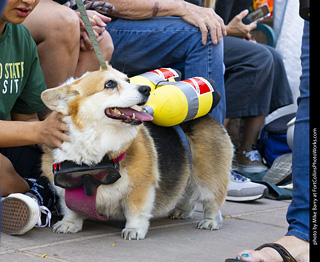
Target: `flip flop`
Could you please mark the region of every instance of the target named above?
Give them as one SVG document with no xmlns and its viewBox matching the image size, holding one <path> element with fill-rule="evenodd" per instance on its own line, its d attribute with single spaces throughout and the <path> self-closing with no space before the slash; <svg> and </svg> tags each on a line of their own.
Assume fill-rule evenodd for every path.
<svg viewBox="0 0 320 262">
<path fill-rule="evenodd" d="M 267 243 L 258 247 L 256 250 L 260 250 L 266 247 L 269 247 L 274 249 L 279 253 L 282 258 L 284 262 L 297 262 L 293 257 L 282 245 L 275 243 Z"/>
<path fill-rule="evenodd" d="M 255 249 L 255 251 L 258 250 L 260 250 L 267 247 L 275 249 L 279 254 L 282 258 L 284 262 L 297 262 L 292 256 L 284 247 L 279 244 L 275 243 L 268 243 L 264 244 Z M 237 259 L 229 258 L 230 259 L 226 259 L 225 262 L 247 262 L 242 260 Z"/>
</svg>

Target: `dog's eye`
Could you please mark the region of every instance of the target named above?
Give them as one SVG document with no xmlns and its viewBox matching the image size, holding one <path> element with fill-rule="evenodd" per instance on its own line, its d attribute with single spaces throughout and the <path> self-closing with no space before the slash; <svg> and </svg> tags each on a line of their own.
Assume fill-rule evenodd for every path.
<svg viewBox="0 0 320 262">
<path fill-rule="evenodd" d="M 117 83 L 117 82 L 113 80 L 110 80 L 105 83 L 105 88 L 116 88 L 118 84 Z"/>
</svg>

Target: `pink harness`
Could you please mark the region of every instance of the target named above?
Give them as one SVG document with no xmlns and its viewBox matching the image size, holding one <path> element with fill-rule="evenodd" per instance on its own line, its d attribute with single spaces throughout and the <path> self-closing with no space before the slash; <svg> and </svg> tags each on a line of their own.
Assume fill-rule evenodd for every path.
<svg viewBox="0 0 320 262">
<path fill-rule="evenodd" d="M 77 188 L 73 189 L 66 189 L 65 192 L 65 202 L 68 208 L 78 213 L 87 217 L 104 221 L 108 219 L 108 217 L 99 215 L 96 209 L 96 200 L 97 188 L 95 191 L 93 195 L 91 196 L 87 196 L 84 189 L 83 185 L 82 185 Z M 117 158 L 119 162 L 124 158 L 125 153 L 123 153 Z"/>
<path fill-rule="evenodd" d="M 105 221 L 109 218 L 106 216 L 102 216 L 97 213 L 96 206 L 96 200 L 97 188 L 93 196 L 87 196 L 85 193 L 83 186 L 81 184 L 81 186 L 75 189 L 66 189 L 65 192 L 65 202 L 68 208 L 78 213 L 87 217 L 101 220 Z"/>
</svg>

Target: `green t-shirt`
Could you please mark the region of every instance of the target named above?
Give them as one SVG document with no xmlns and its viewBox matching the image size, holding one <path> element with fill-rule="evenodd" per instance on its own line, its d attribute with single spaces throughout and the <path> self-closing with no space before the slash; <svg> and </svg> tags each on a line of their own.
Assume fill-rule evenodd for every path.
<svg viewBox="0 0 320 262">
<path fill-rule="evenodd" d="M 0 37 L 0 120 L 6 120 L 11 111 L 23 114 L 31 114 L 36 113 L 44 109 L 45 107 L 40 97 L 41 94 L 46 88 L 42 71 L 40 65 L 36 45 L 27 29 L 21 24 L 16 25 L 8 22 L 3 33 Z"/>
</svg>

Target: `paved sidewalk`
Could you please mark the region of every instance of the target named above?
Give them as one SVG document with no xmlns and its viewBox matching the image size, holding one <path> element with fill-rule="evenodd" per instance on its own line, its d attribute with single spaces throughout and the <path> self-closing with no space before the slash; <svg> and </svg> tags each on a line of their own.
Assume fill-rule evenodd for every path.
<svg viewBox="0 0 320 262">
<path fill-rule="evenodd" d="M 9 262 L 24 261 L 22 262 L 55 261 L 98 262 L 102 261 L 115 262 L 119 261 L 124 262 L 158 262 L 201 261 L 224 262 L 225 258 L 234 257 L 238 251 L 245 249 L 253 249 L 261 244 L 273 241 L 281 237 L 286 233 L 288 225 L 285 218 L 286 212 L 290 201 L 277 201 L 265 199 L 247 203 L 226 202 L 221 211 L 225 218 L 222 229 L 215 231 L 195 229 L 196 222 L 202 217 L 202 211 L 199 207 L 191 220 L 172 220 L 168 218 L 153 219 L 148 233 L 144 240 L 134 241 L 123 240 L 119 235 L 125 223 L 112 221 L 102 222 L 86 221 L 82 232 L 75 234 L 57 234 L 52 232 L 52 228 L 35 228 L 22 236 L 11 236 L 1 233 L 0 261 Z M 53 222 L 57 221 L 56 217 Z"/>
</svg>

